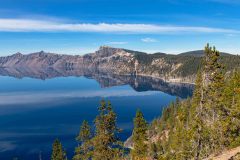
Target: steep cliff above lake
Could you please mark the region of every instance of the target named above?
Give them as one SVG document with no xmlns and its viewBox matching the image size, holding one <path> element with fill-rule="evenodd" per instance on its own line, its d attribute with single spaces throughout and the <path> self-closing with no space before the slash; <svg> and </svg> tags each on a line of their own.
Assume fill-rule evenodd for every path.
<svg viewBox="0 0 240 160">
<path fill-rule="evenodd" d="M 0 67 L 5 68 L 31 69 L 32 68 L 53 68 L 69 70 L 80 69 L 86 69 L 97 70 L 100 72 L 111 73 L 121 75 L 137 75 L 150 76 L 159 78 L 163 79 L 167 81 L 176 82 L 188 82 L 192 83 L 195 79 L 195 75 L 201 63 L 202 56 L 201 55 L 201 51 L 195 51 L 183 53 L 178 55 L 174 55 L 162 53 L 149 54 L 142 52 L 104 46 L 101 46 L 99 50 L 93 53 L 82 55 L 84 56 L 76 55 L 64 55 L 60 54 L 48 53 L 43 51 L 24 55 L 20 53 L 5 57 L 0 57 Z M 240 56 L 223 53 L 221 60 L 225 66 L 226 71 L 231 70 L 234 68 L 240 67 Z"/>
</svg>

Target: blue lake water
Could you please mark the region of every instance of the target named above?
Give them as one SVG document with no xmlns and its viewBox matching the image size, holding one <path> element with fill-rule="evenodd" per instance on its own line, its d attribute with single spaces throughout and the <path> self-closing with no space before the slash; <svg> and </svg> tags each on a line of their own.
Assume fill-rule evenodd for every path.
<svg viewBox="0 0 240 160">
<path fill-rule="evenodd" d="M 188 87 L 175 86 L 167 85 L 161 81 L 157 81 L 151 82 L 148 78 L 144 79 L 127 82 L 125 78 L 115 78 L 106 79 L 106 77 L 95 80 L 90 77 L 86 78 L 83 76 L 75 77 L 71 76 L 67 77 L 56 77 L 45 80 L 25 77 L 20 79 L 8 76 L 0 76 L 0 160 L 11 160 L 15 157 L 24 160 L 29 160 L 40 159 L 45 160 L 50 159 L 51 147 L 53 140 L 59 137 L 67 153 L 70 160 L 76 145 L 75 138 L 79 131 L 80 125 L 84 119 L 92 123 L 97 113 L 97 108 L 99 105 L 99 101 L 103 99 L 111 101 L 114 109 L 118 116 L 118 125 L 123 131 L 120 136 L 123 141 L 131 135 L 133 125 L 132 121 L 138 108 L 144 113 L 145 117 L 149 122 L 155 118 L 161 115 L 163 108 L 176 99 L 177 96 L 184 98 L 192 94 Z"/>
</svg>

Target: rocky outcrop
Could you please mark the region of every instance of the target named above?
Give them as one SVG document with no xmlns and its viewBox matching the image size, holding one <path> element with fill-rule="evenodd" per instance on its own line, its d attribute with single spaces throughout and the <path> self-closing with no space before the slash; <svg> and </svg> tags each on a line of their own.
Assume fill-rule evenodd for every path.
<svg viewBox="0 0 240 160">
<path fill-rule="evenodd" d="M 133 143 L 132 136 L 130 136 L 124 143 L 124 147 L 131 149 L 133 149 Z"/>
<path fill-rule="evenodd" d="M 55 67 L 53 68 L 69 67 L 75 63 L 75 64 L 82 63 L 82 57 L 80 56 L 74 56 L 55 54 L 51 53 L 47 53 L 43 51 L 39 52 L 33 53 L 32 54 L 24 55 L 20 53 L 17 53 L 11 56 L 3 57 L 0 58 L 0 67 L 15 68 L 40 68 Z"/>
<path fill-rule="evenodd" d="M 9 68 L 63 68 L 67 69 L 92 68 L 96 68 L 103 71 L 121 74 L 130 74 L 134 72 L 133 63 L 134 63 L 134 59 L 132 54 L 125 51 L 121 49 L 106 47 L 104 46 L 94 53 L 88 54 L 81 56 L 63 55 L 51 53 L 47 53 L 43 51 L 30 54 L 26 55 L 20 54 L 22 53 L 17 53 L 11 56 L 3 57 L 0 58 L 0 67 Z"/>
<path fill-rule="evenodd" d="M 212 155 L 205 159 L 203 160 L 240 160 L 240 146 L 229 150 L 222 151 L 219 155 Z"/>
</svg>

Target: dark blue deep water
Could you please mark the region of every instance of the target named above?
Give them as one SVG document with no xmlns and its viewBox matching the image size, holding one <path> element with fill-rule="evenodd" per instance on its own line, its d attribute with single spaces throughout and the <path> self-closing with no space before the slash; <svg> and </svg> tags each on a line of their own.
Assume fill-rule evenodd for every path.
<svg viewBox="0 0 240 160">
<path fill-rule="evenodd" d="M 144 113 L 145 117 L 149 122 L 155 118 L 161 115 L 163 108 L 176 99 L 177 96 L 184 98 L 192 94 L 188 87 L 175 86 L 167 85 L 160 81 L 151 82 L 151 79 L 145 78 L 135 81 L 128 78 L 97 78 L 97 80 L 83 77 L 57 77 L 45 80 L 32 78 L 17 78 L 6 76 L 0 76 L 0 160 L 12 160 L 15 156 L 20 160 L 29 160 L 40 159 L 45 160 L 50 159 L 51 150 L 51 146 L 54 139 L 59 138 L 67 152 L 70 160 L 76 145 L 75 138 L 79 131 L 79 127 L 84 119 L 92 123 L 97 113 L 97 108 L 101 99 L 110 100 L 118 116 L 118 126 L 124 130 L 120 136 L 122 140 L 126 140 L 126 138 L 130 136 L 133 125 L 132 121 L 138 108 Z M 163 85 L 163 89 L 160 87 Z"/>
</svg>

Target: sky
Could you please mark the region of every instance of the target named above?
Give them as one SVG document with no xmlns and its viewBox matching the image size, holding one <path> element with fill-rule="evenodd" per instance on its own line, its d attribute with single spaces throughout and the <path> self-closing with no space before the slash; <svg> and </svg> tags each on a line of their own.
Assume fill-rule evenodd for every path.
<svg viewBox="0 0 240 160">
<path fill-rule="evenodd" d="M 105 45 L 113 47 L 131 49 L 150 53 L 161 52 L 176 54 L 187 51 L 202 49 L 208 43 L 215 45 L 218 50 L 234 54 L 240 54 L 240 0 L 155 0 L 0 0 L 0 56 L 10 55 L 19 52 L 26 54 L 43 50 L 47 52 L 51 52 L 63 54 L 78 54 L 80 55 L 96 51 L 100 46 Z"/>
</svg>

